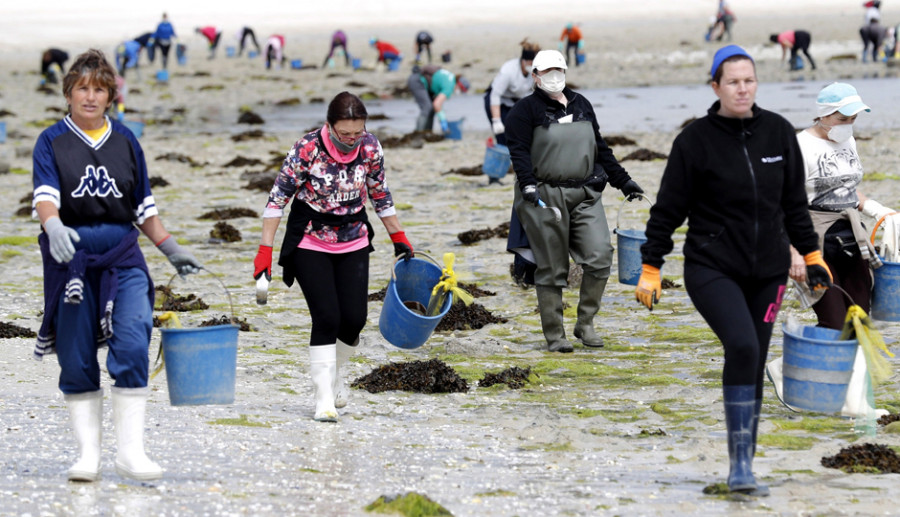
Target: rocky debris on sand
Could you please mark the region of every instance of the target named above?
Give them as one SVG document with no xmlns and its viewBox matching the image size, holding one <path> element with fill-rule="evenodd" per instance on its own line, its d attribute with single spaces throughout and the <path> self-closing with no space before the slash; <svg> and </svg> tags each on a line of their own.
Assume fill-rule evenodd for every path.
<svg viewBox="0 0 900 517">
<path fill-rule="evenodd" d="M 156 309 L 162 311 L 188 312 L 208 309 L 209 305 L 204 302 L 201 298 L 193 294 L 182 296 L 176 293 L 167 286 L 156 285 L 155 290 L 157 294 L 156 299 Z"/>
<path fill-rule="evenodd" d="M 483 306 L 477 303 L 473 303 L 467 306 L 462 301 L 453 304 L 448 312 L 441 320 L 434 331 L 477 330 L 489 324 L 508 322 L 506 318 L 495 316 Z"/>
<path fill-rule="evenodd" d="M 467 245 L 483 240 L 485 240 L 496 237 L 503 238 L 508 238 L 510 223 L 507 221 L 493 228 L 475 229 L 465 231 L 458 234 L 457 237 L 462 244 Z"/>
<path fill-rule="evenodd" d="M 352 387 L 360 388 L 372 393 L 395 390 L 423 393 L 443 393 L 464 392 L 468 391 L 467 382 L 445 363 L 437 358 L 426 361 L 416 361 L 404 363 L 391 363 L 378 367 L 368 374 L 353 381 Z"/>
<path fill-rule="evenodd" d="M 210 232 L 210 239 L 214 239 L 226 242 L 238 242 L 242 241 L 242 237 L 240 231 L 233 226 L 224 221 L 218 221 Z"/>
<path fill-rule="evenodd" d="M 255 218 L 259 217 L 257 212 L 248 208 L 223 208 L 221 209 L 215 209 L 205 213 L 197 218 L 201 220 L 214 220 L 218 221 L 244 217 L 250 217 Z"/>
<path fill-rule="evenodd" d="M 0 322 L 0 338 L 14 338 L 18 337 L 31 338 L 36 338 L 36 333 L 29 329 L 7 322 Z"/>
<path fill-rule="evenodd" d="M 497 384 L 505 384 L 511 389 L 518 389 L 523 387 L 528 381 L 528 379 L 532 372 L 530 367 L 522 368 L 515 366 L 501 371 L 497 373 L 493 373 L 485 372 L 484 376 L 478 383 L 478 387 L 488 387 Z"/>
<path fill-rule="evenodd" d="M 636 160 L 643 161 L 664 160 L 669 157 L 665 154 L 643 148 L 640 148 L 630 153 L 621 159 L 620 161 Z"/>
<path fill-rule="evenodd" d="M 208 327 L 222 325 L 234 324 L 239 326 L 239 331 L 246 332 L 254 330 L 245 319 L 235 318 L 229 317 L 225 315 L 220 315 L 222 316 L 212 318 L 204 321 L 199 324 L 199 327 Z"/>
<path fill-rule="evenodd" d="M 848 473 L 900 473 L 900 456 L 891 448 L 885 445 L 865 443 L 850 446 L 842 449 L 837 455 L 829 457 L 823 457 L 820 463 L 825 467 L 839 469 Z"/>
</svg>

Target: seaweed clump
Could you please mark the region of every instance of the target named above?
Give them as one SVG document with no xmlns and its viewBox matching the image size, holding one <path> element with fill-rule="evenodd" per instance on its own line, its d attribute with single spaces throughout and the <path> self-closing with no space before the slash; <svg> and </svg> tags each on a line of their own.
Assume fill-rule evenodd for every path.
<svg viewBox="0 0 900 517">
<path fill-rule="evenodd" d="M 484 377 L 478 383 L 479 387 L 488 387 L 497 384 L 505 384 L 512 389 L 521 389 L 528 381 L 528 379 L 532 372 L 530 367 L 522 368 L 514 366 L 497 373 L 493 373 L 485 372 Z"/>
<path fill-rule="evenodd" d="M 507 238 L 509 234 L 509 222 L 507 221 L 493 228 L 475 229 L 465 231 L 458 234 L 457 237 L 462 244 L 469 245 L 481 240 L 485 240 L 496 237 L 503 238 Z"/>
<path fill-rule="evenodd" d="M 482 305 L 476 303 L 466 306 L 463 302 L 458 302 L 453 304 L 448 312 L 441 320 L 434 331 L 477 330 L 489 324 L 508 322 L 507 318 L 495 316 Z"/>
<path fill-rule="evenodd" d="M 219 221 L 243 217 L 251 217 L 255 218 L 258 217 L 258 213 L 252 209 L 244 208 L 225 208 L 221 209 L 215 209 L 205 213 L 198 217 L 199 220 L 208 219 Z"/>
<path fill-rule="evenodd" d="M 482 165 L 474 165 L 476 166 L 455 168 L 445 172 L 441 173 L 442 175 L 455 174 L 465 176 L 480 176 L 483 174 L 483 170 Z"/>
<path fill-rule="evenodd" d="M 158 294 L 156 306 L 158 310 L 165 311 L 188 312 L 208 309 L 209 305 L 204 302 L 201 298 L 193 294 L 185 296 L 178 295 L 167 286 L 156 286 L 155 290 Z"/>
<path fill-rule="evenodd" d="M 18 337 L 31 338 L 36 338 L 36 333 L 30 329 L 6 322 L 0 322 L 0 338 L 14 338 Z"/>
<path fill-rule="evenodd" d="M 423 393 L 443 393 L 464 392 L 468 391 L 468 383 L 444 362 L 438 359 L 432 359 L 427 361 L 416 361 L 404 363 L 391 363 L 378 367 L 368 374 L 353 381 L 352 386 L 363 389 L 371 393 L 376 393 L 393 390 Z"/>
<path fill-rule="evenodd" d="M 438 142 L 444 140 L 444 136 L 438 133 L 434 133 L 430 131 L 415 131 L 398 137 L 394 136 L 389 136 L 379 139 L 384 149 L 400 147 L 421 148 L 426 143 Z"/>
<path fill-rule="evenodd" d="M 222 315 L 217 318 L 215 317 L 204 321 L 199 324 L 200 327 L 210 327 L 214 326 L 234 324 L 239 326 L 239 330 L 243 332 L 254 330 L 245 319 L 241 319 L 234 317 L 229 317 L 225 315 Z"/>
<path fill-rule="evenodd" d="M 643 148 L 640 148 L 630 153 L 621 159 L 621 161 L 635 160 L 642 161 L 651 161 L 659 159 L 662 160 L 669 158 L 665 154 Z"/>
<path fill-rule="evenodd" d="M 900 473 L 900 456 L 892 449 L 886 445 L 865 443 L 841 449 L 837 455 L 829 457 L 823 457 L 820 462 L 824 467 L 839 469 L 848 473 Z"/>
<path fill-rule="evenodd" d="M 224 221 L 220 221 L 215 224 L 213 229 L 210 232 L 210 238 L 220 240 L 226 242 L 240 242 L 242 238 L 240 231 L 233 226 Z"/>
</svg>

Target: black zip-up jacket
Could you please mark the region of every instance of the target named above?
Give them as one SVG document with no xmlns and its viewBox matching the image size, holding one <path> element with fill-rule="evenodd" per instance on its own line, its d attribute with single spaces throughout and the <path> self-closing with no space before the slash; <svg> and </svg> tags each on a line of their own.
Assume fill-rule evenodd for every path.
<svg viewBox="0 0 900 517">
<path fill-rule="evenodd" d="M 646 231 L 647 242 L 641 246 L 642 262 L 657 267 L 663 266 L 663 257 L 673 249 L 672 232 L 688 218 L 688 230 L 684 247 L 685 259 L 737 277 L 768 278 L 787 273 L 790 265 L 789 242 L 803 255 L 818 249 L 818 241 L 808 212 L 802 156 L 793 126 L 781 116 L 753 105 L 751 118 L 741 119 L 723 117 L 717 114 L 720 104 L 717 100 L 705 116 L 688 125 L 675 139 L 662 179 L 656 203 L 651 209 Z"/>
<path fill-rule="evenodd" d="M 533 172 L 531 152 L 534 129 L 540 126 L 547 127 L 567 115 L 573 115 L 573 121 L 590 120 L 596 136 L 597 151 L 594 161 L 594 172 L 585 182 L 601 192 L 608 181 L 614 188 L 621 188 L 631 179 L 626 170 L 619 164 L 612 151 L 601 136 L 596 115 L 590 102 L 583 96 L 566 87 L 563 92 L 567 100 L 567 107 L 550 98 L 543 90 L 537 89 L 531 94 L 519 100 L 510 111 L 505 126 L 512 163 L 520 188 L 539 183 Z"/>
</svg>

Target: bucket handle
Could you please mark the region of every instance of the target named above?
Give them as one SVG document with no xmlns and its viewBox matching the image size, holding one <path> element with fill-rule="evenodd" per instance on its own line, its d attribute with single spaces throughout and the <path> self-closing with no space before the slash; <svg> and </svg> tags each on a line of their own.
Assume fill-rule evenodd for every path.
<svg viewBox="0 0 900 517">
<path fill-rule="evenodd" d="M 626 203 L 630 202 L 627 196 L 620 205 L 617 212 L 616 223 L 616 229 L 620 228 L 619 220 L 620 222 L 621 211 L 625 204 Z M 634 195 L 646 200 L 650 205 L 652 209 L 653 204 L 649 197 L 641 193 Z"/>
<path fill-rule="evenodd" d="M 442 267 L 434 258 L 424 253 L 419 251 L 414 251 L 414 257 L 423 257 L 428 259 L 434 264 L 440 268 Z M 394 260 L 392 264 L 391 271 L 391 275 L 392 279 L 396 282 L 396 278 L 395 269 L 396 265 L 399 260 L 403 259 L 403 255 L 398 255 Z"/>
<path fill-rule="evenodd" d="M 208 273 L 214 277 L 222 287 L 228 299 L 230 309 L 231 313 L 231 321 L 233 324 L 237 324 L 232 298 L 230 292 L 220 277 L 204 267 L 200 267 L 199 269 Z M 166 285 L 167 290 L 171 291 L 170 287 L 172 282 L 179 273 L 174 273 Z"/>
<path fill-rule="evenodd" d="M 900 212 L 892 212 L 885 215 L 878 219 L 872 230 L 870 239 L 873 246 L 875 245 L 875 241 L 876 233 L 879 228 L 884 222 L 887 217 L 895 215 L 900 214 Z"/>
</svg>

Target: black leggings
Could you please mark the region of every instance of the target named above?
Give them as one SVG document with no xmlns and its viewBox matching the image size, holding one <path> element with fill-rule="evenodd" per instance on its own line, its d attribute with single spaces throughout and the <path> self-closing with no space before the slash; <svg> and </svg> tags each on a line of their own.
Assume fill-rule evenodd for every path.
<svg viewBox="0 0 900 517">
<path fill-rule="evenodd" d="M 687 261 L 684 271 L 685 287 L 693 303 L 722 343 L 724 350 L 723 385 L 756 385 L 756 399 L 762 399 L 764 369 L 774 322 L 780 305 L 785 286 L 786 274 L 766 279 L 733 277 L 708 267 Z"/>
<path fill-rule="evenodd" d="M 338 339 L 347 344 L 355 343 L 366 323 L 369 258 L 369 252 L 367 248 L 343 254 L 334 254 L 301 249 L 297 248 L 291 256 L 297 280 L 305 297 L 312 321 L 310 341 L 311 346 L 334 344 Z"/>
<path fill-rule="evenodd" d="M 790 54 L 792 67 L 798 52 L 802 51 L 808 60 L 812 69 L 816 68 L 815 62 L 809 52 L 809 48 L 811 41 L 811 34 L 805 31 L 795 31 L 795 41 Z"/>
</svg>

